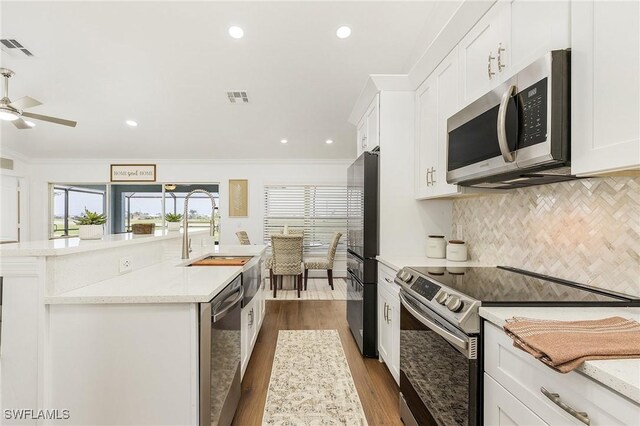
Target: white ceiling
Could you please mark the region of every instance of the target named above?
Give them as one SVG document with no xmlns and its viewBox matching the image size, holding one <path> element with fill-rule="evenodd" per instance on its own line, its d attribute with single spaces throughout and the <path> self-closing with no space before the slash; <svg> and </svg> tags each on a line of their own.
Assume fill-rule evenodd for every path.
<svg viewBox="0 0 640 426">
<path fill-rule="evenodd" d="M 2 145 L 33 158 L 206 158 L 215 159 L 292 158 L 330 159 L 355 157 L 355 129 L 346 120 L 369 74 L 391 74 L 406 71 L 406 60 L 416 53 L 416 43 L 424 43 L 425 24 L 440 4 L 433 2 L 52 2 L 2 1 L 1 9 L 2 38 L 15 38 L 36 54 L 34 59 L 16 59 L 2 52 L 2 65 L 17 72 L 10 82 L 10 96 L 13 100 L 28 94 L 44 103 L 30 111 L 79 121 L 76 129 L 37 121 L 35 129 L 18 130 L 6 122 L 2 122 Z M 230 105 L 225 92 L 229 90 L 247 90 L 251 102 L 246 105 Z M 227 28 L 232 25 L 240 25 L 246 33 L 241 41 L 228 37 Z M 340 25 L 352 27 L 352 37 L 342 40 L 334 35 Z M 140 122 L 136 129 L 124 125 L 127 118 Z M 324 143 L 328 137 L 336 142 L 330 146 Z M 279 142 L 283 137 L 290 141 L 285 145 Z"/>
</svg>

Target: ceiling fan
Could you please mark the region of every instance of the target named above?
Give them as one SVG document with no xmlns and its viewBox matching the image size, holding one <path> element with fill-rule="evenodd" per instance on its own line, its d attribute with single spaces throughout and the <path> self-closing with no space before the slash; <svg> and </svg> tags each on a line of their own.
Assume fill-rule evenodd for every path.
<svg viewBox="0 0 640 426">
<path fill-rule="evenodd" d="M 8 79 L 16 73 L 6 68 L 0 68 L 0 74 L 3 78 L 3 88 L 2 97 L 0 100 L 0 120 L 12 122 L 17 129 L 29 129 L 33 127 L 33 123 L 26 122 L 22 117 L 54 123 L 72 127 L 76 126 L 78 122 L 24 111 L 26 109 L 37 106 L 42 104 L 42 103 L 28 96 L 20 98 L 12 102 L 8 96 Z"/>
</svg>

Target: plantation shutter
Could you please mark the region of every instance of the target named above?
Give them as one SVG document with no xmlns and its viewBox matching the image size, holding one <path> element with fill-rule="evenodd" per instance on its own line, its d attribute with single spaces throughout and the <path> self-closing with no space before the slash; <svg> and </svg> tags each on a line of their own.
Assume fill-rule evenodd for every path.
<svg viewBox="0 0 640 426">
<path fill-rule="evenodd" d="M 337 254 L 342 256 L 346 255 L 347 195 L 345 186 L 288 185 L 284 186 L 268 185 L 265 190 L 264 240 L 265 244 L 269 243 L 271 234 L 281 233 L 285 225 L 290 229 L 304 229 L 305 254 L 321 255 L 326 254 L 328 247 L 335 232 L 339 232 L 343 234 L 339 244 Z"/>
</svg>

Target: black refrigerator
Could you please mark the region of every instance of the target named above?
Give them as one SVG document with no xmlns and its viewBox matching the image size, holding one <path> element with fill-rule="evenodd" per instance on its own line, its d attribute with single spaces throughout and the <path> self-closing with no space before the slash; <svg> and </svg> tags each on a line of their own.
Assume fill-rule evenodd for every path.
<svg viewBox="0 0 640 426">
<path fill-rule="evenodd" d="M 378 174 L 379 152 L 364 152 L 348 169 L 347 211 L 347 317 L 350 329 L 362 354 L 367 357 L 377 357 L 377 264 L 376 257 L 379 252 L 379 181 Z"/>
</svg>

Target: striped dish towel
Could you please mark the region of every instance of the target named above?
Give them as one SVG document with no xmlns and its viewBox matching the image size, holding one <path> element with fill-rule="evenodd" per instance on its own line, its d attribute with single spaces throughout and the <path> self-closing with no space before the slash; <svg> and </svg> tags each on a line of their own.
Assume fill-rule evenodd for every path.
<svg viewBox="0 0 640 426">
<path fill-rule="evenodd" d="M 514 346 L 522 349 L 552 368 L 563 373 L 570 372 L 582 364 L 585 360 L 632 358 L 640 358 L 640 324 L 636 321 L 619 317 L 612 317 L 596 320 L 570 321 L 543 320 L 517 317 L 508 320 L 504 328 L 505 332 L 514 340 Z"/>
</svg>

